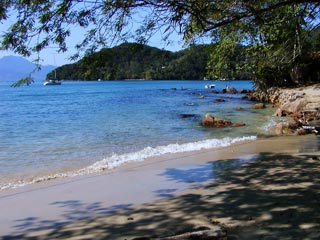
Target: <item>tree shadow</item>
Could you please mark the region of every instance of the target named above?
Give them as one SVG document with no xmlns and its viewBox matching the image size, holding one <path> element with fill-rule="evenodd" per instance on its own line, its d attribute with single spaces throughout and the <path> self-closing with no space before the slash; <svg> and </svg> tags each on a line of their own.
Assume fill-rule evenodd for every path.
<svg viewBox="0 0 320 240">
<path fill-rule="evenodd" d="M 306 155 L 298 155 L 261 153 L 256 161 L 249 161 L 241 167 L 228 168 L 224 171 L 215 172 L 214 167 L 210 170 L 201 167 L 193 170 L 168 169 L 162 174 L 174 182 L 185 181 L 190 181 L 188 175 L 203 174 L 204 181 L 211 170 L 213 176 L 220 175 L 214 182 L 201 189 L 194 189 L 180 196 L 170 197 L 176 188 L 159 190 L 159 193 L 169 197 L 153 203 L 137 207 L 119 205 L 105 210 L 98 201 L 88 205 L 78 200 L 65 202 L 54 202 L 53 204 L 65 209 L 67 221 L 63 222 L 31 218 L 19 220 L 16 227 L 19 234 L 12 236 L 8 236 L 2 239 L 57 239 L 70 238 L 80 236 L 85 239 L 131 239 L 144 236 L 152 239 L 198 229 L 205 227 L 210 228 L 217 225 L 225 227 L 228 231 L 228 239 L 320 239 L 320 160 Z M 89 216 L 88 212 L 101 214 L 94 218 L 82 218 L 82 216 Z M 208 163 L 212 166 L 218 164 L 224 165 L 221 161 Z M 232 162 L 237 159 L 228 159 Z"/>
<path fill-rule="evenodd" d="M 228 175 L 231 171 L 240 167 L 244 164 L 251 161 L 255 160 L 258 156 L 253 155 L 246 159 L 242 158 L 221 160 L 209 162 L 205 164 L 199 164 L 192 167 L 186 168 L 185 169 L 179 168 L 170 168 L 165 170 L 161 175 L 172 181 L 179 183 L 199 183 L 197 184 L 206 183 L 216 180 L 224 176 L 224 175 Z"/>
</svg>

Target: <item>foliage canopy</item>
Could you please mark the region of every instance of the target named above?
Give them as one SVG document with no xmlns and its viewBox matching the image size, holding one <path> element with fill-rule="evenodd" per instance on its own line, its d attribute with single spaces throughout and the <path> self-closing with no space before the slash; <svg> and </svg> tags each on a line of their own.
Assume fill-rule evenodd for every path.
<svg viewBox="0 0 320 240">
<path fill-rule="evenodd" d="M 319 50 L 319 46 L 310 44 L 310 35 L 314 36 L 315 31 L 318 27 L 320 20 L 320 4 L 318 0 L 266 0 L 262 1 L 232 0 L 127 0 L 60 0 L 56 1 L 32 0 L 17 0 L 13 1 L 3 0 L 0 9 L 0 22 L 6 21 L 11 15 L 15 17 L 16 21 L 3 35 L 1 39 L 1 49 L 9 49 L 25 56 L 38 52 L 51 45 L 57 46 L 59 51 L 67 51 L 68 47 L 66 41 L 75 25 L 86 30 L 86 34 L 76 46 L 79 52 L 91 53 L 108 44 L 133 39 L 140 43 L 146 43 L 155 32 L 161 32 L 163 40 L 167 40 L 172 32 L 177 32 L 183 36 L 186 43 L 193 43 L 203 36 L 210 37 L 214 43 L 219 43 L 213 51 L 211 62 L 208 67 L 212 76 L 221 76 L 230 66 L 228 55 L 222 54 L 237 51 L 239 44 L 248 46 L 245 56 L 247 63 L 235 67 L 240 71 L 246 71 L 252 73 L 252 78 L 261 89 L 276 84 L 286 84 L 302 77 L 302 66 L 310 64 L 306 59 L 307 55 Z"/>
<path fill-rule="evenodd" d="M 56 69 L 56 73 L 59 79 L 68 80 L 95 80 L 99 79 L 104 80 L 145 79 L 151 80 L 191 80 L 204 79 L 206 76 L 206 67 L 212 45 L 201 45 L 191 46 L 187 49 L 176 52 L 171 52 L 142 44 L 132 43 L 124 43 L 120 45 L 112 48 L 105 48 L 93 54 L 87 56 L 75 63 L 62 66 Z M 50 78 L 54 77 L 54 71 L 46 76 Z M 235 77 L 240 79 L 240 76 Z"/>
</svg>

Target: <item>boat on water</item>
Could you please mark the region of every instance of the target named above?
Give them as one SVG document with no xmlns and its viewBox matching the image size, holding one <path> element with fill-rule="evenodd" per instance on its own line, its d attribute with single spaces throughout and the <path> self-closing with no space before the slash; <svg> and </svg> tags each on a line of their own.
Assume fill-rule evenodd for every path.
<svg viewBox="0 0 320 240">
<path fill-rule="evenodd" d="M 204 86 L 206 87 L 204 88 L 208 89 L 215 88 L 215 84 L 208 84 Z"/>
<path fill-rule="evenodd" d="M 44 83 L 43 84 L 44 86 L 53 85 L 61 85 L 62 81 L 58 80 L 56 72 L 56 70 L 54 70 L 54 78 L 52 79 L 46 79 Z"/>
<path fill-rule="evenodd" d="M 61 81 L 56 79 L 48 79 L 50 80 L 46 80 L 43 85 L 45 86 L 50 85 L 61 85 Z"/>
</svg>

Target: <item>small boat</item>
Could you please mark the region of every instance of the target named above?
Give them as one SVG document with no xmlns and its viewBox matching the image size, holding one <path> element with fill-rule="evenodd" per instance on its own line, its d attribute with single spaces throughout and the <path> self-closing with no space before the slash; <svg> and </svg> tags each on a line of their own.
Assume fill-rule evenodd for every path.
<svg viewBox="0 0 320 240">
<path fill-rule="evenodd" d="M 48 79 L 50 80 L 46 80 L 43 85 L 45 86 L 50 85 L 61 85 L 61 81 L 56 79 Z"/>
<path fill-rule="evenodd" d="M 61 85 L 62 82 L 59 80 L 57 78 L 56 70 L 54 70 L 54 78 L 52 79 L 47 79 L 43 84 L 44 86 L 53 85 Z"/>
<path fill-rule="evenodd" d="M 209 89 L 214 88 L 215 88 L 215 84 L 208 84 L 204 86 L 206 87 L 205 88 Z"/>
</svg>

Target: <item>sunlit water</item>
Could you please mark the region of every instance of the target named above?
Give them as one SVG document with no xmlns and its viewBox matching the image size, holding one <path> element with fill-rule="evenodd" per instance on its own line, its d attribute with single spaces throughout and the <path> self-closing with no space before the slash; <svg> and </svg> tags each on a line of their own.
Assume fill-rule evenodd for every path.
<svg viewBox="0 0 320 240">
<path fill-rule="evenodd" d="M 0 190 L 50 178 L 65 177 L 99 171 L 103 169 L 116 167 L 125 162 L 142 160 L 148 157 L 168 153 L 194 150 L 205 148 L 226 146 L 242 140 L 253 140 L 257 134 L 265 134 L 274 123 L 269 110 L 255 110 L 251 108 L 252 103 L 246 100 L 239 100 L 244 94 L 220 94 L 212 93 L 213 89 L 205 89 L 204 84 L 215 83 L 217 92 L 226 87 L 226 82 L 196 81 L 114 81 L 110 82 L 65 82 L 59 86 L 44 86 L 40 83 L 36 83 L 28 87 L 10 88 L 8 83 L 0 83 Z M 199 125 L 200 120 L 207 113 L 236 122 L 246 122 L 246 127 L 212 129 L 204 128 Z M 248 81 L 233 81 L 229 84 L 237 89 L 252 89 L 252 83 Z M 183 118 L 182 114 L 196 114 L 192 117 Z M 226 102 L 214 102 L 218 98 L 223 98 Z M 235 110 L 235 106 L 241 106 L 244 110 Z M 205 99 L 200 99 L 199 95 L 204 95 Z"/>
</svg>

